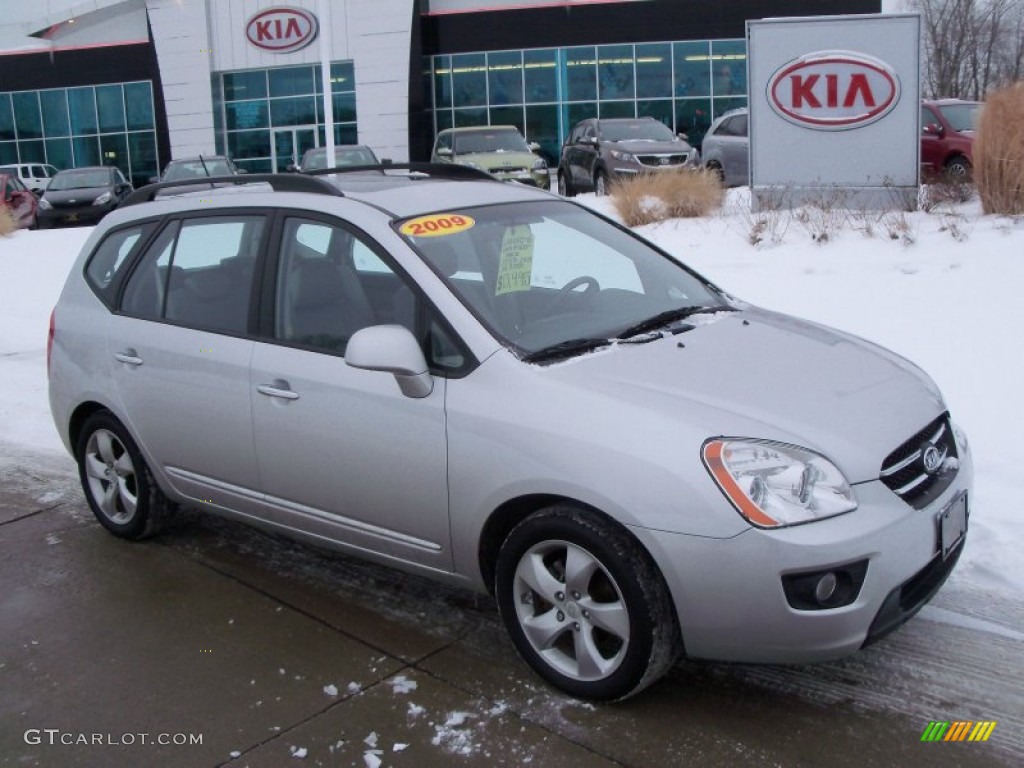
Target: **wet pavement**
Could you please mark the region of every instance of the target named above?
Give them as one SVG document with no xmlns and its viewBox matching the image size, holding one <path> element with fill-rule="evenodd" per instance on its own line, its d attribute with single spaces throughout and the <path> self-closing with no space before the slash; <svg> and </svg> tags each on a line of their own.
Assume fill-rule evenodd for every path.
<svg viewBox="0 0 1024 768">
<path fill-rule="evenodd" d="M 599 706 L 572 700 L 547 687 L 516 657 L 490 599 L 305 546 L 194 512 L 156 540 L 134 544 L 111 537 L 91 518 L 69 459 L 20 455 L 0 462 L 0 766 L 427 766 L 905 766 L 1018 766 L 1024 756 L 1024 604 L 957 586 L 955 577 L 924 612 L 892 637 L 842 662 L 802 667 L 763 667 L 685 662 L 647 692 L 625 703 Z M 930 721 L 997 721 L 986 743 L 920 743 L 922 732 Z"/>
</svg>

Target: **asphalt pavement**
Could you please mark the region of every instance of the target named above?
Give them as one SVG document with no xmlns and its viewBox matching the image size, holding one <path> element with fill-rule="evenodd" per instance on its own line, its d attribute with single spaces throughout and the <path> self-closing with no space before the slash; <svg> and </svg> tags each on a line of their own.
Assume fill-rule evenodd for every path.
<svg viewBox="0 0 1024 768">
<path fill-rule="evenodd" d="M 516 656 L 490 599 L 305 546 L 192 511 L 160 537 L 140 544 L 115 539 L 95 522 L 82 497 L 70 458 L 26 454 L 0 443 L 0 766 L 248 766 L 255 768 L 289 766 L 595 766 L 1018 766 L 1024 758 L 1024 604 L 950 583 L 923 613 L 888 639 L 841 662 L 801 667 L 764 667 L 683 662 L 663 681 L 625 704 L 596 705 L 575 701 L 545 686 Z M 921 742 L 931 721 L 997 722 L 987 742 Z"/>
</svg>

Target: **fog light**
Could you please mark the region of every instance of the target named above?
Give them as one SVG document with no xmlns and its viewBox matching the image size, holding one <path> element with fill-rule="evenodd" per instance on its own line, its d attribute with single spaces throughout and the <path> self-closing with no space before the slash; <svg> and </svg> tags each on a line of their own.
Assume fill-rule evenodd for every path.
<svg viewBox="0 0 1024 768">
<path fill-rule="evenodd" d="M 852 603 L 856 600 L 864 582 L 868 567 L 868 559 L 832 567 L 827 570 L 807 571 L 782 575 L 782 585 L 788 604 L 795 609 L 805 611 L 818 611 L 843 607 Z"/>
<path fill-rule="evenodd" d="M 835 572 L 829 572 L 819 579 L 815 588 L 814 595 L 817 602 L 824 605 L 834 594 L 837 587 L 838 581 Z"/>
</svg>

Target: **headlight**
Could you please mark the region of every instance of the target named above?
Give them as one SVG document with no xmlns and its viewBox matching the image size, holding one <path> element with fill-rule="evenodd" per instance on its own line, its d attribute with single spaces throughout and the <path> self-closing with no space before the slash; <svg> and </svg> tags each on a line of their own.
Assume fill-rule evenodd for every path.
<svg viewBox="0 0 1024 768">
<path fill-rule="evenodd" d="M 548 167 L 546 161 L 542 158 L 538 158 L 534 163 L 531 170 L 538 171 L 547 171 Z"/>
<path fill-rule="evenodd" d="M 52 207 L 50 203 L 44 198 L 39 200 L 38 205 L 38 210 L 50 210 Z"/>
<path fill-rule="evenodd" d="M 99 196 L 93 201 L 93 205 L 102 205 L 108 203 L 111 199 L 111 192 L 105 192 Z"/>
<path fill-rule="evenodd" d="M 756 526 L 764 528 L 780 527 L 808 522 L 848 512 L 857 507 L 851 488 L 839 469 L 826 458 L 808 449 L 776 442 L 747 439 L 712 439 L 705 443 L 702 452 L 705 465 L 717 485 L 741 515 Z"/>
<path fill-rule="evenodd" d="M 610 150 L 610 153 L 613 158 L 621 162 L 637 163 L 638 161 L 634 155 L 630 153 L 618 150 Z"/>
</svg>

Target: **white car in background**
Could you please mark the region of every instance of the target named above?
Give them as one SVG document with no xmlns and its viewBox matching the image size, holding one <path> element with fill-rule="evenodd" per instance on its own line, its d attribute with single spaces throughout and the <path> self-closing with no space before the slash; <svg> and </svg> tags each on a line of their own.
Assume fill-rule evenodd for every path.
<svg viewBox="0 0 1024 768">
<path fill-rule="evenodd" d="M 17 176 L 24 185 L 38 197 L 42 195 L 49 185 L 51 178 L 58 174 L 58 169 L 52 165 L 41 163 L 23 163 L 0 166 L 0 173 L 4 173 Z"/>
</svg>

